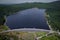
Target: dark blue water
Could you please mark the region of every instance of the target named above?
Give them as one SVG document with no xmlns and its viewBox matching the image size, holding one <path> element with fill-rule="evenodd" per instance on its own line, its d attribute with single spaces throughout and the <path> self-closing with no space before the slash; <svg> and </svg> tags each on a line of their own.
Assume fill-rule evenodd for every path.
<svg viewBox="0 0 60 40">
<path fill-rule="evenodd" d="M 17 12 L 17 14 L 13 15 L 7 17 L 7 20 L 6 25 L 10 27 L 9 28 L 13 29 L 26 28 L 31 28 L 44 29 L 49 29 L 49 28 L 46 22 L 45 15 L 45 9 L 32 8 L 30 9 L 29 9 L 22 11 Z"/>
</svg>

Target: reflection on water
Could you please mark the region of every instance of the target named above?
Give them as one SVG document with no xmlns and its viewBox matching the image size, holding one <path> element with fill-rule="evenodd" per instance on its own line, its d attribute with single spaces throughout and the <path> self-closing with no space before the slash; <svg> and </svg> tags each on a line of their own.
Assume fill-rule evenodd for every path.
<svg viewBox="0 0 60 40">
<path fill-rule="evenodd" d="M 46 22 L 45 17 L 45 9 L 32 8 L 30 9 L 29 9 L 22 11 L 17 12 L 17 14 L 15 15 L 8 16 L 7 19 L 6 25 L 7 25 L 12 29 L 25 28 L 34 28 L 45 29 L 49 29 L 49 28 Z"/>
</svg>

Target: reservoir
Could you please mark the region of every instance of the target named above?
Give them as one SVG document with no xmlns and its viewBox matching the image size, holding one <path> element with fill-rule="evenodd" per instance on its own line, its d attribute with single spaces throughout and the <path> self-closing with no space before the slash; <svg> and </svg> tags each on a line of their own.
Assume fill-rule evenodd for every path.
<svg viewBox="0 0 60 40">
<path fill-rule="evenodd" d="M 27 9 L 22 11 L 16 12 L 16 14 L 8 16 L 7 19 L 6 25 L 11 29 L 15 29 L 26 28 L 30 28 L 43 29 L 48 29 L 49 31 L 48 23 L 47 25 L 45 14 L 45 9 L 32 8 L 31 9 Z"/>
</svg>

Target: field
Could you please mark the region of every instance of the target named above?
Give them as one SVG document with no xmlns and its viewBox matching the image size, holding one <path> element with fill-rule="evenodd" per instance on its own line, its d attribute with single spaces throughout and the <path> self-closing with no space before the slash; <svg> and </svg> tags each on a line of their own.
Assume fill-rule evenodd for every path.
<svg viewBox="0 0 60 40">
<path fill-rule="evenodd" d="M 11 38 L 15 40 L 34 40 L 41 36 L 45 35 L 49 32 L 9 32 L 5 33 L 0 33 L 0 40 L 10 40 Z"/>
</svg>

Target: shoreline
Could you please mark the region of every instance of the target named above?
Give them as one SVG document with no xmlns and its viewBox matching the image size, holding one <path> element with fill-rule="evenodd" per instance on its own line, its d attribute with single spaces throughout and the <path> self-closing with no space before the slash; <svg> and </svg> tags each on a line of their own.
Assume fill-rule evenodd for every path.
<svg viewBox="0 0 60 40">
<path fill-rule="evenodd" d="M 51 25 L 50 26 L 47 20 L 48 27 L 49 25 L 50 30 L 52 30 Z"/>
</svg>

